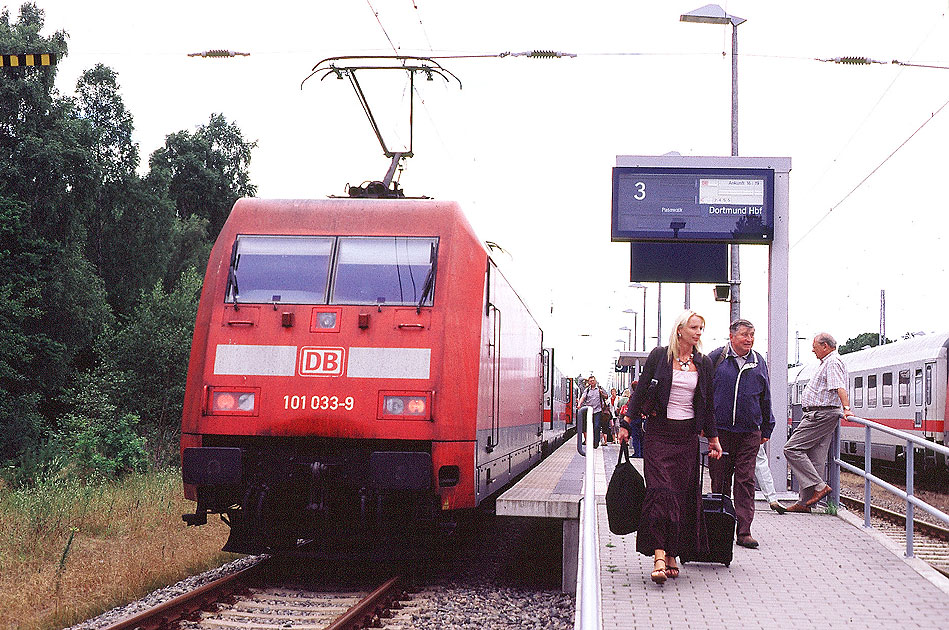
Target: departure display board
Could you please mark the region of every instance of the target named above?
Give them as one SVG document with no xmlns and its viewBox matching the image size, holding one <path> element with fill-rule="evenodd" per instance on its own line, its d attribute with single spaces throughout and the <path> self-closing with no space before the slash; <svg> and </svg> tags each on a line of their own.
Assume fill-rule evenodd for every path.
<svg viewBox="0 0 949 630">
<path fill-rule="evenodd" d="M 613 167 L 612 241 L 666 241 L 756 243 L 771 243 L 774 236 L 774 171 L 770 169 L 725 168 Z"/>
</svg>

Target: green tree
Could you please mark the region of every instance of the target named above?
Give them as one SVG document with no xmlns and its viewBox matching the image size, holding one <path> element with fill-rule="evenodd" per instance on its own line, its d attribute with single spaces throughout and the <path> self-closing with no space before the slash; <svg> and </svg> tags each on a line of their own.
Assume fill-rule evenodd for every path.
<svg viewBox="0 0 949 630">
<path fill-rule="evenodd" d="M 178 216 L 181 220 L 197 217 L 207 220 L 207 241 L 213 241 L 222 228 L 233 205 L 239 198 L 256 195 L 256 186 L 250 182 L 249 167 L 252 149 L 256 147 L 256 142 L 245 141 L 240 130 L 235 123 L 228 123 L 222 114 L 213 114 L 207 125 L 201 125 L 194 134 L 184 130 L 167 136 L 163 147 L 151 153 L 149 177 L 156 183 L 167 187 L 168 195 L 174 200 Z"/>
<path fill-rule="evenodd" d="M 131 414 L 139 416 L 149 439 L 149 452 L 155 463 L 166 463 L 169 456 L 177 454 L 177 447 L 171 452 L 167 449 L 178 433 L 198 299 L 202 284 L 202 277 L 193 268 L 184 273 L 172 291 L 165 291 L 161 283 L 156 283 L 150 291 L 142 295 L 138 305 L 114 336 L 104 338 L 101 345 L 108 373 L 122 374 L 122 399 L 117 405 L 118 415 Z"/>
<path fill-rule="evenodd" d="M 139 160 L 138 146 L 131 140 L 134 127 L 132 116 L 126 109 L 119 90 L 118 76 L 110 67 L 99 64 L 82 74 L 77 84 L 77 108 L 83 127 L 83 139 L 91 154 L 97 174 L 95 202 L 86 222 L 88 234 L 86 252 L 104 281 L 110 305 L 117 314 L 126 314 L 132 309 L 140 293 L 151 288 L 157 280 L 165 280 L 174 247 L 176 231 L 174 204 L 164 194 L 164 190 L 156 190 L 135 173 Z"/>
<path fill-rule="evenodd" d="M 59 96 L 54 89 L 56 66 L 4 69 L 0 74 L 0 192 L 4 213 L 3 260 L 9 270 L 0 281 L 8 325 L 9 355 L 4 358 L 7 373 L 2 386 L 10 396 L 0 418 L 6 457 L 47 428 L 36 426 L 41 415 L 47 422 L 68 407 L 66 392 L 72 371 L 90 365 L 94 340 L 111 319 L 100 281 L 80 249 L 85 241 L 85 219 L 93 201 L 95 173 L 83 140 L 73 101 Z M 22 5 L 17 21 L 12 21 L 8 10 L 0 11 L 0 50 L 7 52 L 52 52 L 61 57 L 66 54 L 66 34 L 60 31 L 47 38 L 41 35 L 45 15 L 33 3 Z M 23 437 L 10 435 L 23 428 Z"/>
<path fill-rule="evenodd" d="M 868 346 L 874 347 L 880 344 L 879 333 L 866 332 L 860 334 L 855 337 L 848 339 L 846 343 L 839 345 L 838 350 L 839 354 L 846 354 L 852 352 L 858 351 Z M 894 341 L 885 338 L 884 343 L 891 343 Z"/>
<path fill-rule="evenodd" d="M 24 242 L 22 216 L 27 213 L 23 203 L 0 197 L 0 393 L 0 461 L 7 460 L 37 444 L 43 432 L 44 422 L 39 410 L 40 397 L 30 378 L 31 366 L 37 356 L 53 343 L 49 337 L 41 333 L 29 333 L 42 311 L 39 306 L 40 292 L 28 270 L 37 264 L 35 257 L 41 254 Z"/>
</svg>

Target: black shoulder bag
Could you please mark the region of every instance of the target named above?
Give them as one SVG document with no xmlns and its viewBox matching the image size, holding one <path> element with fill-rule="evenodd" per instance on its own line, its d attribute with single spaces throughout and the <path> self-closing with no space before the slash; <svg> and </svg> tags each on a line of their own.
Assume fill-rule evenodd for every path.
<svg viewBox="0 0 949 630">
<path fill-rule="evenodd" d="M 610 479 L 606 495 L 606 505 L 609 528 L 612 533 L 619 535 L 623 535 L 636 531 L 639 526 L 642 510 L 643 499 L 645 494 L 645 483 L 643 477 L 633 465 L 630 460 L 627 442 L 623 442 L 620 449 L 618 461 Z"/>
</svg>

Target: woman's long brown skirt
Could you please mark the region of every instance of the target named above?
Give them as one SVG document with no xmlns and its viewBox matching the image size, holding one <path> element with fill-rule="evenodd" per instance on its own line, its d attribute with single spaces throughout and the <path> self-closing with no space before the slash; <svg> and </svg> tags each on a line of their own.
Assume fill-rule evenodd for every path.
<svg viewBox="0 0 949 630">
<path fill-rule="evenodd" d="M 663 549 L 668 556 L 694 555 L 697 543 L 701 500 L 698 472 L 699 443 L 694 420 L 682 421 L 676 420 L 650 419 L 645 428 L 643 441 L 646 490 L 636 544 L 637 552 L 651 557 L 657 549 Z"/>
</svg>

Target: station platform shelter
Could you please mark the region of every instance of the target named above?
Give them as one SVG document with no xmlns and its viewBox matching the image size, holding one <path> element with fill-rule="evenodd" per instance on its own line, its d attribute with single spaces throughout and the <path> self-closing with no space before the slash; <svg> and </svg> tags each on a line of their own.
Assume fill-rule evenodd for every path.
<svg viewBox="0 0 949 630">
<path fill-rule="evenodd" d="M 651 581 L 652 559 L 635 551 L 635 533 L 618 537 L 609 531 L 605 505 L 605 491 L 619 452 L 618 445 L 608 444 L 594 450 L 600 618 L 602 629 L 711 628 L 773 629 L 780 628 L 949 628 L 949 579 L 918 558 L 904 558 L 905 549 L 876 530 L 864 528 L 862 518 L 841 509 L 834 515 L 816 507 L 811 514 L 789 513 L 781 515 L 771 510 L 759 493 L 751 532 L 761 545 L 756 550 L 735 546 L 732 564 L 686 563 L 679 578 L 657 585 Z M 571 439 L 497 499 L 497 515 L 563 519 L 564 571 L 563 590 L 577 593 L 581 504 L 585 461 Z M 796 499 L 796 494 L 779 495 L 786 504 Z M 642 472 L 642 459 L 632 460 Z"/>
</svg>

